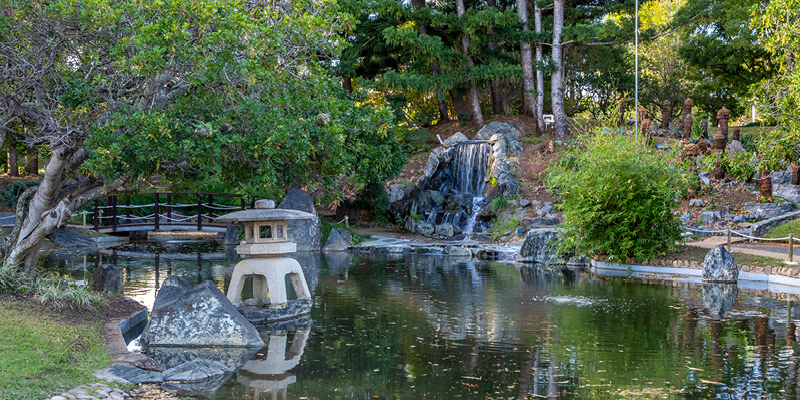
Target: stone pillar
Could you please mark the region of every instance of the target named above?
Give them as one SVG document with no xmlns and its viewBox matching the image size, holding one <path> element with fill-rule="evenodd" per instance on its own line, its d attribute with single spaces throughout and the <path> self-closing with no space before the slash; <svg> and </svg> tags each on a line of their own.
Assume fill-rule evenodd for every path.
<svg viewBox="0 0 800 400">
<path fill-rule="evenodd" d="M 640 133 L 644 135 L 648 134 L 648 131 L 645 130 L 643 125 L 644 121 L 647 117 L 647 110 L 642 106 L 641 105 L 638 111 L 638 120 L 639 124 L 638 128 Z"/>
<path fill-rule="evenodd" d="M 691 138 L 692 118 L 691 114 L 693 102 L 690 98 L 687 98 L 684 103 L 683 112 L 683 138 L 687 139 Z"/>
<path fill-rule="evenodd" d="M 624 97 L 620 99 L 619 104 L 619 106 L 618 127 L 624 127 L 625 125 L 625 121 L 624 116 L 626 105 L 626 101 Z"/>
<path fill-rule="evenodd" d="M 768 199 L 772 197 L 772 186 L 770 174 L 770 171 L 759 171 L 758 186 L 760 196 Z"/>
<path fill-rule="evenodd" d="M 739 126 L 735 126 L 737 127 L 734 127 L 732 135 L 732 141 L 740 141 L 740 137 L 741 127 Z"/>
<path fill-rule="evenodd" d="M 669 100 L 664 100 L 662 107 L 662 115 L 661 128 L 664 129 L 669 129 L 669 125 L 671 120 L 671 115 L 670 108 L 671 104 Z"/>
</svg>

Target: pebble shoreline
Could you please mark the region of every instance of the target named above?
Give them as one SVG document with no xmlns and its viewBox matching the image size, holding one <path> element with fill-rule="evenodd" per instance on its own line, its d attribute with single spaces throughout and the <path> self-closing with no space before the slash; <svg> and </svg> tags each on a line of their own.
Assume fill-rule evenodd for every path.
<svg viewBox="0 0 800 400">
<path fill-rule="evenodd" d="M 74 400 L 78 399 L 85 400 L 91 400 L 110 399 L 114 400 L 133 399 L 136 398 L 118 388 L 110 388 L 108 385 L 100 383 L 93 383 L 95 384 L 82 385 L 56 396 L 51 397 L 47 400 Z"/>
</svg>

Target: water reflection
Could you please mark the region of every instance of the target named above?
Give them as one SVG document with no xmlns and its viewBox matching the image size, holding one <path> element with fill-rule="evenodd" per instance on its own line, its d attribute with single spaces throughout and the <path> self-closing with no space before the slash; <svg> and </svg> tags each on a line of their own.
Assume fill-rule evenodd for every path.
<svg viewBox="0 0 800 400">
<path fill-rule="evenodd" d="M 797 298 L 728 286 L 712 286 L 685 282 L 601 277 L 584 272 L 572 273 L 536 266 L 450 260 L 444 256 L 402 255 L 373 256 L 338 253 L 298 253 L 315 300 L 310 319 L 305 325 L 274 328 L 264 338 L 270 344 L 208 396 L 215 399 L 244 399 L 277 397 L 410 399 L 425 398 L 643 398 L 800 398 L 798 389 Z M 146 260 L 117 251 L 116 262 L 125 269 L 125 292 L 145 299 L 170 272 L 197 282 L 210 278 L 224 291 L 236 260 L 208 253 L 152 255 Z M 64 267 L 78 276 L 84 273 L 79 267 Z M 103 263 L 114 259 L 113 254 L 100 254 Z M 94 264 L 93 256 L 87 256 L 88 269 Z"/>
</svg>

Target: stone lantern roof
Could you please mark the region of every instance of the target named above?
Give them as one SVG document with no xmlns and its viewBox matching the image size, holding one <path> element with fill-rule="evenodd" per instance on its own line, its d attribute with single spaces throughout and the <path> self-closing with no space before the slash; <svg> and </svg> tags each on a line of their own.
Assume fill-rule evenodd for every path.
<svg viewBox="0 0 800 400">
<path fill-rule="evenodd" d="M 243 222 L 245 231 L 245 243 L 240 245 L 235 248 L 239 254 L 257 257 L 275 257 L 296 251 L 296 244 L 288 241 L 287 220 L 310 219 L 316 217 L 312 214 L 295 210 L 275 209 L 275 202 L 271 200 L 260 200 L 255 202 L 255 209 L 234 212 L 217 218 L 216 220 L 222 222 Z"/>
<path fill-rule="evenodd" d="M 285 209 L 275 209 L 275 202 L 272 200 L 258 200 L 255 204 L 255 209 L 233 212 L 216 218 L 216 221 L 225 222 L 245 222 L 268 221 L 283 221 L 290 220 L 311 219 L 315 217 L 313 214 L 295 210 Z"/>
</svg>

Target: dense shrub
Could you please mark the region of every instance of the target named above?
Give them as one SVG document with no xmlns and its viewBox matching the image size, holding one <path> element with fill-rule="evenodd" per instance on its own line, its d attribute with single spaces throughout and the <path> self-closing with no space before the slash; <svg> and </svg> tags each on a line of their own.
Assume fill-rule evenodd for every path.
<svg viewBox="0 0 800 400">
<path fill-rule="evenodd" d="M 32 180 L 18 180 L 9 185 L 5 189 L 0 190 L 0 202 L 7 207 L 11 208 L 16 207 L 16 204 L 19 197 L 25 190 L 32 186 L 38 185 L 38 181 Z"/>
<path fill-rule="evenodd" d="M 372 220 L 381 225 L 385 225 L 389 223 L 389 215 L 388 211 L 389 203 L 389 197 L 383 186 L 380 182 L 371 182 L 359 193 L 353 204 L 356 208 L 369 210 Z"/>
<path fill-rule="evenodd" d="M 581 145 L 567 150 L 566 155 L 548 171 L 548 182 L 552 192 L 562 196 L 561 210 L 564 214 L 561 234 L 564 240 L 558 246 L 562 252 L 574 252 L 582 256 L 604 256 L 611 261 L 640 260 L 649 260 L 673 250 L 677 241 L 681 239 L 679 222 L 673 213 L 678 204 L 675 199 L 687 190 L 687 182 L 677 167 L 670 165 L 670 158 L 676 154 L 649 148 L 627 136 L 599 134 L 581 138 Z"/>
</svg>

